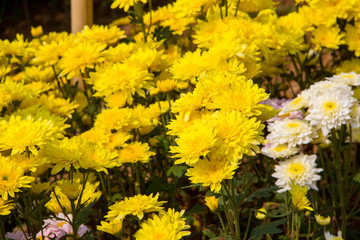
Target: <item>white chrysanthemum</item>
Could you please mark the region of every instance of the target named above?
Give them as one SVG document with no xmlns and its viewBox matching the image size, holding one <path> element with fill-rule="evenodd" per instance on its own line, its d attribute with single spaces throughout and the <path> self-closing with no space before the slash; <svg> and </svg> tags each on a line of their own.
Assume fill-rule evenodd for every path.
<svg viewBox="0 0 360 240">
<path fill-rule="evenodd" d="M 325 232 L 325 239 L 328 240 L 343 240 L 342 235 L 341 237 L 342 233 L 341 231 L 338 231 L 338 235 L 337 236 L 333 235 L 328 232 Z"/>
<path fill-rule="evenodd" d="M 310 143 L 313 139 L 317 137 L 317 134 L 314 128 L 310 126 L 310 125 L 307 121 L 300 119 L 290 119 L 286 118 L 274 122 L 268 125 L 268 129 L 270 133 L 266 138 L 272 143 L 284 144 L 287 143 L 289 147 L 293 147 L 297 145 Z"/>
<path fill-rule="evenodd" d="M 316 174 L 324 170 L 320 168 L 316 168 L 315 159 L 316 161 L 316 155 L 306 155 L 302 154 L 294 156 L 287 160 L 281 162 L 275 166 L 275 173 L 272 174 L 273 177 L 278 178 L 275 184 L 282 189 L 277 192 L 284 192 L 291 189 L 289 185 L 291 181 L 301 186 L 306 186 L 315 190 L 319 190 L 314 182 L 321 179 L 321 175 Z"/>
<path fill-rule="evenodd" d="M 349 73 L 342 73 L 338 75 L 334 75 L 333 77 L 327 78 L 326 79 L 331 81 L 348 85 L 353 86 L 359 86 L 360 84 L 360 75 L 355 73 L 356 72 L 351 72 Z"/>
<path fill-rule="evenodd" d="M 286 103 L 283 107 L 282 105 L 281 111 L 277 114 L 280 116 L 284 116 L 283 115 L 289 114 L 294 111 L 297 111 L 307 106 L 308 104 L 308 97 L 307 90 L 304 90 L 304 91 L 291 101 Z"/>
<path fill-rule="evenodd" d="M 315 97 L 307 112 L 306 120 L 310 121 L 310 126 L 315 126 L 322 129 L 324 136 L 327 136 L 331 129 L 340 127 L 342 124 L 346 124 L 351 122 L 351 118 L 350 113 L 352 112 L 353 106 L 356 101 L 355 98 L 346 94 L 342 94 L 342 90 L 338 92 L 329 92 L 325 94 L 318 97 Z"/>
<path fill-rule="evenodd" d="M 262 154 L 274 159 L 279 158 L 283 158 L 294 155 L 297 153 L 298 153 L 299 149 L 298 147 L 289 147 L 288 144 L 271 144 L 273 145 L 268 145 L 262 148 L 261 150 Z"/>
<path fill-rule="evenodd" d="M 316 104 L 317 100 L 317 98 L 322 96 L 324 95 L 328 95 L 329 93 L 334 94 L 338 94 L 348 96 L 352 96 L 353 94 L 351 87 L 342 83 L 325 80 L 326 81 L 321 81 L 313 84 L 310 87 L 306 92 L 309 105 L 314 104 Z"/>
</svg>

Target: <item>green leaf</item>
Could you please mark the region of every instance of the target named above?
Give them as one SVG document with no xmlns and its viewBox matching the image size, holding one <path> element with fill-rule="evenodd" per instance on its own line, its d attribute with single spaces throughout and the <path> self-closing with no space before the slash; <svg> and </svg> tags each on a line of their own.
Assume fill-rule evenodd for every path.
<svg viewBox="0 0 360 240">
<path fill-rule="evenodd" d="M 160 135 L 158 135 L 154 137 L 160 141 L 159 146 L 162 146 L 163 147 L 165 152 L 168 152 L 169 150 L 170 142 L 164 137 Z"/>
<path fill-rule="evenodd" d="M 214 232 L 214 226 L 209 226 L 209 227 L 205 229 L 202 231 L 204 235 L 210 238 L 211 239 L 217 239 L 217 237 L 215 233 Z"/>
<path fill-rule="evenodd" d="M 200 183 L 198 184 L 194 184 L 182 187 L 180 188 L 183 189 L 184 189 L 196 187 L 200 187 L 203 185 Z"/>
<path fill-rule="evenodd" d="M 168 177 L 169 176 L 172 175 L 176 177 L 180 177 L 179 178 L 183 176 L 186 171 L 188 167 L 187 167 L 183 165 L 174 165 L 168 169 L 166 173 Z"/>
<path fill-rule="evenodd" d="M 360 183 L 360 172 L 359 172 L 354 176 L 353 180 Z"/>
<path fill-rule="evenodd" d="M 195 205 L 195 206 L 191 208 L 192 209 L 186 211 L 186 213 L 187 215 L 196 213 L 200 213 L 205 211 L 206 207 L 202 205 Z"/>
<path fill-rule="evenodd" d="M 94 210 L 90 208 L 92 208 L 92 207 L 95 203 L 96 202 L 92 202 L 86 206 L 81 207 L 79 212 L 78 213 L 78 220 L 77 218 L 78 223 L 84 224 L 89 220 L 89 216 L 93 214 Z"/>
<path fill-rule="evenodd" d="M 164 28 L 163 26 L 158 26 L 160 27 L 155 28 L 154 33 L 153 35 L 157 42 L 161 41 L 163 39 L 167 39 L 171 32 L 170 30 L 170 26 L 169 28 L 168 26 Z"/>
<path fill-rule="evenodd" d="M 115 201 L 121 198 L 121 194 L 119 193 L 117 193 L 113 195 L 110 199 L 111 202 L 113 203 L 117 202 Z"/>
<path fill-rule="evenodd" d="M 250 202 L 254 201 L 254 198 L 257 197 L 270 197 L 272 192 L 273 192 L 279 189 L 277 186 L 272 186 L 274 187 L 269 187 L 260 189 L 254 192 L 248 197 L 245 200 L 245 202 Z"/>
<path fill-rule="evenodd" d="M 164 181 L 164 179 L 160 177 L 156 176 L 154 176 L 150 179 L 150 183 L 146 190 L 146 192 L 147 194 L 160 192 L 163 191 L 167 191 L 168 189 L 168 183 Z"/>
<path fill-rule="evenodd" d="M 287 218 L 285 218 L 283 219 L 277 220 L 269 224 L 262 224 L 254 228 L 251 233 L 250 238 L 250 239 L 255 240 L 256 240 L 260 239 L 263 235 L 268 234 L 278 234 L 282 232 L 282 230 L 276 227 L 283 224 L 287 222 Z"/>
</svg>

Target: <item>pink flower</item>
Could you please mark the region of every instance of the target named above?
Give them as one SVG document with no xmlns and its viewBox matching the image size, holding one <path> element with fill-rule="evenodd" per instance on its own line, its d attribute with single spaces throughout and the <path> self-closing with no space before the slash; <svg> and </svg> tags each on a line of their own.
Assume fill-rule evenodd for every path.
<svg viewBox="0 0 360 240">
<path fill-rule="evenodd" d="M 68 214 L 66 217 L 63 213 L 59 213 L 54 217 L 44 220 L 44 224 L 43 226 L 44 228 L 42 232 L 41 231 L 37 233 L 36 237 L 39 237 L 44 236 L 45 238 L 44 240 L 56 239 L 57 240 L 68 234 L 73 234 L 73 229 L 70 223 L 71 222 L 73 218 L 72 214 Z M 80 237 L 90 230 L 85 226 L 80 224 L 77 234 Z"/>
<path fill-rule="evenodd" d="M 15 232 L 10 232 L 6 233 L 5 237 L 9 239 L 16 240 L 25 240 L 27 239 L 23 232 L 22 231 L 18 229 L 16 231 L 14 228 Z"/>
</svg>

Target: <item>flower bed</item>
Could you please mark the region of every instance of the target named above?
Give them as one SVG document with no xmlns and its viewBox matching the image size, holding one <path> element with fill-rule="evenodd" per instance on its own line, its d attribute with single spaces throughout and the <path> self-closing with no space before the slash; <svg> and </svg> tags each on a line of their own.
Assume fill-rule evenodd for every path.
<svg viewBox="0 0 360 240">
<path fill-rule="evenodd" d="M 25 39 L 19 34 L 14 41 L 0 40 L 0 239 L 136 239 L 140 240 L 215 239 L 357 239 L 360 177 L 357 159 L 357 146 L 360 139 L 360 60 L 359 28 L 360 6 L 357 1 L 317 0 L 299 1 L 284 14 L 280 15 L 275 2 L 270 0 L 176 1 L 164 7 L 153 9 L 151 0 L 114 0 L 111 8 L 122 8 L 129 16 L 116 20 L 112 26 L 85 26 L 81 32 L 74 35 L 64 32 L 43 34 L 41 27 L 32 28 L 33 39 Z M 130 24 L 134 27 L 126 35 L 121 24 Z"/>
</svg>

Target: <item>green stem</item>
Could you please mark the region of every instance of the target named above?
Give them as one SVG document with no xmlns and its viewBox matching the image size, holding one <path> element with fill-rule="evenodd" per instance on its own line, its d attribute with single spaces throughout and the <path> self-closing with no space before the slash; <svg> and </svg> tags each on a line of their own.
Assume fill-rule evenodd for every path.
<svg viewBox="0 0 360 240">
<path fill-rule="evenodd" d="M 246 229 L 245 234 L 243 240 L 246 240 L 247 238 L 248 233 L 250 228 L 250 226 L 252 215 L 252 209 L 250 209 L 249 212 L 248 220 Z"/>
<path fill-rule="evenodd" d="M 58 87 L 60 90 L 64 98 L 67 98 L 66 94 L 64 90 L 61 86 L 60 81 L 56 72 L 54 65 L 51 65 L 54 73 L 55 78 L 57 82 Z"/>
<path fill-rule="evenodd" d="M 226 234 L 227 234 L 227 230 L 224 223 L 220 212 L 217 212 L 217 215 L 220 221 L 222 228 L 225 233 Z"/>
<path fill-rule="evenodd" d="M 346 202 L 345 198 L 344 179 L 341 170 L 341 164 L 340 157 L 341 159 L 340 150 L 341 144 L 336 137 L 336 130 L 332 128 L 331 132 L 333 143 L 333 153 L 336 175 L 338 192 L 339 192 L 340 209 L 342 221 L 342 232 L 343 236 L 346 236 L 346 230 L 347 218 L 345 202 Z"/>
<path fill-rule="evenodd" d="M 311 239 L 310 238 L 311 228 L 311 219 L 309 214 L 308 221 L 308 229 L 307 240 Z"/>
<path fill-rule="evenodd" d="M 152 0 L 150 0 L 148 1 L 149 5 L 149 9 L 150 21 L 147 34 L 148 36 L 150 33 L 150 29 L 152 25 Z"/>
<path fill-rule="evenodd" d="M 296 229 L 296 240 L 299 240 L 300 230 L 300 222 L 301 224 L 300 220 L 300 217 L 298 213 L 295 213 Z"/>
<path fill-rule="evenodd" d="M 5 231 L 4 222 L 5 222 L 2 216 L 0 216 L 0 239 L 5 239 Z"/>
<path fill-rule="evenodd" d="M 137 194 L 141 194 L 141 175 L 140 162 L 136 162 L 138 163 L 135 163 L 136 179 L 135 186 L 135 190 Z"/>
<path fill-rule="evenodd" d="M 224 210 L 227 220 L 227 222 L 230 228 L 231 233 L 234 237 L 234 230 L 232 225 L 233 221 L 229 212 L 229 210 L 227 206 L 224 193 L 223 188 L 223 186 L 220 191 L 221 193 L 222 198 L 223 200 Z"/>
<path fill-rule="evenodd" d="M 107 190 L 104 179 L 101 172 L 97 172 L 99 177 L 102 188 L 105 194 L 105 196 L 108 202 L 110 202 L 110 197 L 108 195 Z"/>
<path fill-rule="evenodd" d="M 237 16 L 238 8 L 239 10 L 240 0 L 238 0 L 236 6 L 236 8 L 234 16 L 235 18 Z"/>
<path fill-rule="evenodd" d="M 294 234 L 295 220 L 295 213 L 292 213 L 292 217 L 291 228 L 291 238 L 294 239 L 293 233 Z"/>
</svg>

